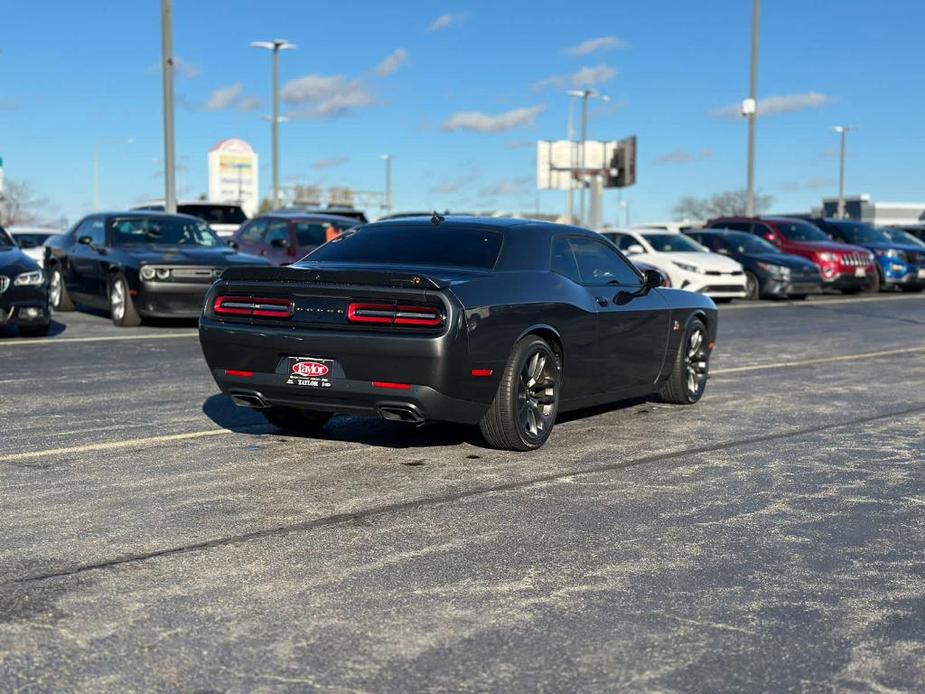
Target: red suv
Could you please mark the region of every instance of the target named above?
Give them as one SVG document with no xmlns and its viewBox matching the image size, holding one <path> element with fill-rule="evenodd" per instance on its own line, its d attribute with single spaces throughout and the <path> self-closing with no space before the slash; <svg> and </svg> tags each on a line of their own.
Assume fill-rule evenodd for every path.
<svg viewBox="0 0 925 694">
<path fill-rule="evenodd" d="M 330 215 L 293 212 L 270 213 L 250 220 L 241 226 L 234 236 L 231 244 L 243 252 L 265 257 L 276 265 L 287 265 L 297 261 L 322 244 L 338 236 L 345 231 L 357 225 L 356 221 L 350 218 Z"/>
<path fill-rule="evenodd" d="M 711 220 L 705 226 L 709 228 L 728 229 L 753 233 L 773 244 L 783 252 L 801 256 L 814 262 L 820 269 L 824 287 L 839 290 L 845 293 L 855 293 L 862 290 L 877 290 L 879 285 L 874 256 L 862 247 L 832 241 L 830 237 L 814 225 L 802 219 L 782 217 L 723 217 Z"/>
</svg>

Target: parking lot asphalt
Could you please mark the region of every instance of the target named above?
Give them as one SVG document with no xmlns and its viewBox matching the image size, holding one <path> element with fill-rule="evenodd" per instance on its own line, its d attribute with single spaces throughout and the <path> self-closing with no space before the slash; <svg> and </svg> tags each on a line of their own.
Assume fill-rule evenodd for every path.
<svg viewBox="0 0 925 694">
<path fill-rule="evenodd" d="M 712 379 L 703 400 L 693 408 L 638 401 L 566 415 L 541 451 L 524 454 L 487 450 L 470 428 L 436 424 L 418 428 L 372 419 L 337 417 L 317 438 L 281 436 L 252 411 L 237 409 L 216 392 L 189 323 L 119 330 L 98 314 L 63 314 L 48 340 L 0 339 L 0 690 L 327 691 L 729 691 L 924 690 L 925 680 L 925 296 L 884 296 L 722 306 Z"/>
</svg>

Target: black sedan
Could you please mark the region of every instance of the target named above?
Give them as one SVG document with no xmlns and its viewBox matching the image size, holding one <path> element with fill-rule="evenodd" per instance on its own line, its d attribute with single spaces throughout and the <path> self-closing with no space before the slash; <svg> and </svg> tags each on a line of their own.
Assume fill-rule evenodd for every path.
<svg viewBox="0 0 925 694">
<path fill-rule="evenodd" d="M 201 220 L 193 216 L 134 211 L 91 215 L 78 222 L 70 231 L 46 243 L 45 269 L 49 277 L 51 305 L 57 311 L 72 311 L 77 303 L 109 310 L 116 326 L 137 326 L 144 317 L 194 318 L 201 312 L 204 298 L 212 282 L 228 267 L 248 265 L 269 265 L 265 259 L 237 252 L 222 240 Z"/>
<path fill-rule="evenodd" d="M 295 433 L 323 425 L 333 413 L 367 414 L 416 424 L 431 419 L 478 425 L 490 446 L 513 450 L 534 450 L 546 441 L 559 412 L 658 393 L 665 401 L 692 405 L 702 396 L 717 329 L 717 308 L 707 296 L 659 287 L 661 275 L 638 272 L 614 246 L 595 233 L 581 228 L 530 221 L 436 216 L 432 220 L 411 218 L 363 225 L 288 267 L 228 269 L 210 290 L 200 322 L 200 338 L 205 357 L 218 386 L 239 405 L 259 408 L 272 424 Z"/>
<path fill-rule="evenodd" d="M 761 298 L 785 298 L 801 300 L 810 294 L 819 294 L 822 290 L 822 279 L 818 266 L 808 260 L 796 255 L 783 253 L 773 245 L 750 233 L 713 228 L 687 230 L 683 232 L 712 251 L 732 258 L 742 264 L 746 272 L 747 286 L 747 298 L 754 300 Z"/>
<path fill-rule="evenodd" d="M 18 327 L 20 335 L 27 337 L 48 335 L 50 321 L 48 290 L 45 274 L 35 261 L 21 250 L 6 231 L 0 228 L 0 326 L 6 325 Z"/>
</svg>

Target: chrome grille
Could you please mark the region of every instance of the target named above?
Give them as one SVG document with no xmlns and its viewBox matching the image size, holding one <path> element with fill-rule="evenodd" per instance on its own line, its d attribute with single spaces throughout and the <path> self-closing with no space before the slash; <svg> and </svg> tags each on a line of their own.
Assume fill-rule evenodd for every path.
<svg viewBox="0 0 925 694">
<path fill-rule="evenodd" d="M 9 277 L 0 274 L 0 293 L 4 292 L 8 289 L 10 282 Z"/>
<path fill-rule="evenodd" d="M 866 267 L 870 263 L 869 258 L 866 254 L 856 253 L 846 253 L 840 256 L 841 265 L 844 265 L 854 267 Z"/>
<path fill-rule="evenodd" d="M 197 280 L 210 282 L 222 274 L 224 268 L 199 267 L 184 266 L 180 267 L 175 267 L 171 268 L 171 277 L 177 280 Z"/>
</svg>

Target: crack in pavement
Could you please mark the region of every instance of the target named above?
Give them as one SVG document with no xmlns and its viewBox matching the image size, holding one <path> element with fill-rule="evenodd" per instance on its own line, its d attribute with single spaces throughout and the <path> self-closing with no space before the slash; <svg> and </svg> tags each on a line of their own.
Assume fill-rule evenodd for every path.
<svg viewBox="0 0 925 694">
<path fill-rule="evenodd" d="M 446 495 L 420 498 L 402 502 L 387 504 L 358 511 L 341 513 L 289 525 L 280 526 L 143 553 L 128 554 L 109 560 L 73 566 L 50 572 L 23 576 L 2 582 L 0 586 L 35 582 L 68 577 L 94 571 L 143 562 L 148 560 L 201 551 L 352 522 L 396 512 L 455 502 L 483 495 L 506 492 L 574 477 L 613 471 L 661 461 L 666 461 L 817 433 L 829 430 L 911 415 L 925 413 L 925 403 L 908 408 L 831 423 L 760 435 L 722 443 L 660 453 L 626 461 L 555 473 L 494 486 L 481 487 Z"/>
</svg>

